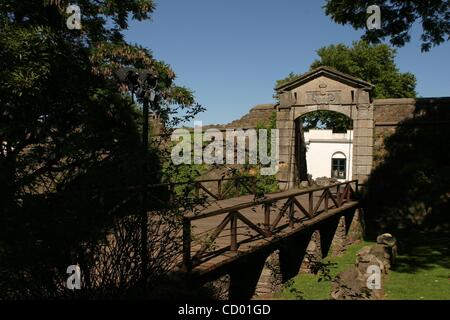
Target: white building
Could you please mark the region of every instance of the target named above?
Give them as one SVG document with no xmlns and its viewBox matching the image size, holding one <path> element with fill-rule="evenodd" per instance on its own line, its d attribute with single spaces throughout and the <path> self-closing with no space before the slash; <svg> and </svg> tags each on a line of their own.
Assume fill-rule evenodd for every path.
<svg viewBox="0 0 450 320">
<path fill-rule="evenodd" d="M 311 174 L 313 179 L 320 177 L 331 177 L 342 181 L 347 180 L 351 180 L 352 176 L 353 134 L 353 130 L 348 130 L 347 133 L 333 133 L 332 130 L 326 130 L 315 129 L 304 132 L 307 149 L 306 157 L 307 161 L 308 173 Z"/>
</svg>

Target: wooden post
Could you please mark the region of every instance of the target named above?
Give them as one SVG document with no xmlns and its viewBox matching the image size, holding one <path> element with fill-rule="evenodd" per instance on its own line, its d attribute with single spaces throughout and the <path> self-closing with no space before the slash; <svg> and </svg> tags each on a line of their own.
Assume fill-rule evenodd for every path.
<svg viewBox="0 0 450 320">
<path fill-rule="evenodd" d="M 292 228 L 294 228 L 294 203 L 293 199 L 290 199 L 289 210 L 289 226 Z"/>
<path fill-rule="evenodd" d="M 336 200 L 338 204 L 339 208 L 340 207 L 342 203 L 340 202 L 342 202 L 341 199 L 341 185 L 338 185 L 336 188 Z"/>
<path fill-rule="evenodd" d="M 328 211 L 328 205 L 329 195 L 330 189 L 325 189 L 324 192 L 325 192 L 324 205 L 324 212 L 327 213 Z"/>
<path fill-rule="evenodd" d="M 195 185 L 195 197 L 198 198 L 199 198 L 199 182 L 195 182 L 194 187 Z"/>
<path fill-rule="evenodd" d="M 264 220 L 265 228 L 269 236 L 271 236 L 272 235 L 270 221 L 270 210 L 271 204 L 267 203 L 265 203 L 264 206 Z"/>
<path fill-rule="evenodd" d="M 222 181 L 221 179 L 216 182 L 218 182 L 217 191 L 217 195 L 219 200 L 223 199 L 222 196 Z"/>
<path fill-rule="evenodd" d="M 189 218 L 183 217 L 183 267 L 185 271 L 190 271 L 192 267 L 191 262 L 191 222 Z"/>
<path fill-rule="evenodd" d="M 235 212 L 233 212 L 231 219 L 230 238 L 230 250 L 234 252 L 238 251 L 237 250 L 237 216 Z"/>
<path fill-rule="evenodd" d="M 346 195 L 347 199 L 347 203 L 350 202 L 350 197 L 351 193 L 350 189 L 351 191 L 350 187 L 350 183 L 347 183 L 346 190 L 347 188 L 347 193 Z"/>
<path fill-rule="evenodd" d="M 313 205 L 313 192 L 311 192 L 313 191 L 309 192 L 309 214 L 312 216 L 314 208 Z"/>
</svg>

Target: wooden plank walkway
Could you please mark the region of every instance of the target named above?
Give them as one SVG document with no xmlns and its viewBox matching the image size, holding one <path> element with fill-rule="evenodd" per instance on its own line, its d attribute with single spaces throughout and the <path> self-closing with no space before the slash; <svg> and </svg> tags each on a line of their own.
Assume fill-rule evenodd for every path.
<svg viewBox="0 0 450 320">
<path fill-rule="evenodd" d="M 294 215 L 296 219 L 294 226 L 289 227 L 288 209 L 274 231 L 272 237 L 265 237 L 260 234 L 241 221 L 237 221 L 237 238 L 239 246 L 237 252 L 230 251 L 230 239 L 231 229 L 229 223 L 213 242 L 208 243 L 208 238 L 229 213 L 235 209 L 246 218 L 259 227 L 264 228 L 265 221 L 264 208 L 261 204 L 256 203 L 253 194 L 234 198 L 209 202 L 206 207 L 199 207 L 193 216 L 208 214 L 223 210 L 221 214 L 192 221 L 192 242 L 191 247 L 192 257 L 206 243 L 211 254 L 201 259 L 200 264 L 194 267 L 193 272 L 204 273 L 234 260 L 239 256 L 255 251 L 262 246 L 271 244 L 281 238 L 286 237 L 334 215 L 357 205 L 358 201 L 350 201 L 338 208 L 330 202 L 325 213 L 325 204 L 323 200 L 317 211 L 317 215 L 312 218 L 306 216 L 298 207 L 294 207 Z M 271 220 L 275 219 L 289 198 L 303 190 L 295 189 L 266 195 L 265 200 L 276 200 L 270 208 L 271 212 Z M 303 194 L 294 197 L 304 208 L 308 208 L 309 202 L 308 194 Z M 314 204 L 318 203 L 322 192 L 313 192 L 313 200 Z"/>
</svg>

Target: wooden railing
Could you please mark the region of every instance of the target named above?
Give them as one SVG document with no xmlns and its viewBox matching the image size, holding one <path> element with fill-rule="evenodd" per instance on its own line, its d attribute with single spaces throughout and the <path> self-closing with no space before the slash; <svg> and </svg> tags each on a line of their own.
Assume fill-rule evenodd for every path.
<svg viewBox="0 0 450 320">
<path fill-rule="evenodd" d="M 242 190 L 246 191 L 250 194 L 256 194 L 257 181 L 255 176 L 241 176 L 235 177 L 209 179 L 195 180 L 192 182 L 185 182 L 167 183 L 153 184 L 146 186 L 150 190 L 154 190 L 160 188 L 167 190 L 167 195 L 173 195 L 176 186 L 186 186 L 191 189 L 194 195 L 198 198 L 203 194 L 205 194 L 215 200 L 222 200 L 232 196 L 239 196 L 240 194 L 233 195 L 233 191 L 238 193 Z M 215 184 L 216 188 L 208 188 L 207 183 L 211 183 Z M 136 189 L 140 189 L 143 187 L 133 188 Z M 228 186 L 226 182 L 230 182 Z"/>
<path fill-rule="evenodd" d="M 241 187 L 251 194 L 256 194 L 256 177 L 252 176 L 243 176 L 241 177 L 234 177 L 218 179 L 206 179 L 195 181 L 194 186 L 195 194 L 198 198 L 200 195 L 200 191 L 202 191 L 216 200 L 221 200 L 227 198 L 234 189 L 239 191 Z M 217 183 L 216 194 L 207 188 L 206 183 Z M 225 182 L 233 182 L 226 187 Z"/>
<path fill-rule="evenodd" d="M 314 218 L 319 214 L 326 213 L 331 209 L 340 208 L 351 201 L 353 196 L 358 190 L 358 180 L 353 180 L 324 187 L 314 188 L 306 190 L 294 192 L 284 192 L 278 195 L 276 194 L 269 196 L 265 199 L 241 204 L 234 206 L 196 215 L 190 215 L 183 217 L 183 267 L 187 272 L 200 263 L 203 258 L 211 256 L 220 251 L 222 252 L 227 251 L 236 252 L 238 249 L 238 236 L 237 224 L 239 220 L 263 238 L 270 238 L 276 233 L 288 227 L 295 228 L 295 223 Z M 213 229 L 208 238 L 201 246 L 199 250 L 192 256 L 192 222 L 198 220 L 226 214 L 224 219 Z M 208 249 L 221 233 L 229 224 L 230 228 L 230 239 L 229 246 L 212 252 L 207 252 Z M 264 222 L 262 227 L 252 221 L 241 212 L 244 209 L 257 207 L 255 206 L 262 206 L 260 213 L 264 215 Z M 276 202 L 286 200 L 272 221 L 271 208 Z M 307 205 L 304 205 L 296 198 L 303 195 L 308 195 Z M 286 213 L 288 218 L 289 223 L 283 226 L 279 226 L 281 220 Z M 295 208 L 304 215 L 302 217 L 295 217 Z M 318 200 L 313 199 L 320 193 Z"/>
</svg>

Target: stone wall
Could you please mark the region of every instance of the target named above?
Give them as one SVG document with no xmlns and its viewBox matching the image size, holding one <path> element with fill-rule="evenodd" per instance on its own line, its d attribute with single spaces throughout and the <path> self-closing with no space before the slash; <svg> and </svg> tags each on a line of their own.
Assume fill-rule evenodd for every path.
<svg viewBox="0 0 450 320">
<path fill-rule="evenodd" d="M 355 128 L 354 141 L 354 151 L 355 161 L 353 161 L 353 179 L 360 179 L 362 183 L 373 169 L 381 162 L 386 155 L 385 140 L 396 132 L 397 127 L 407 120 L 414 120 L 422 114 L 421 110 L 430 110 L 434 108 L 450 108 L 450 97 L 442 98 L 423 98 L 413 99 L 409 98 L 395 99 L 376 99 L 371 104 L 363 103 L 357 106 L 353 105 L 335 105 L 325 106 L 332 110 L 352 116 Z M 277 112 L 277 127 L 279 131 L 280 142 L 279 146 L 280 156 L 280 170 L 276 178 L 281 181 L 292 181 L 295 167 L 295 143 L 294 120 L 302 114 L 323 108 L 316 106 L 307 106 L 303 108 L 296 106 L 286 106 L 270 104 L 260 104 L 250 109 L 248 113 L 239 119 L 224 125 L 212 125 L 204 126 L 204 130 L 211 128 L 224 130 L 228 128 L 254 128 L 259 124 L 269 124 L 273 113 Z M 439 125 L 450 125 L 441 119 L 433 119 Z M 283 186 L 281 182 L 280 186 L 282 190 L 289 186 Z"/>
<path fill-rule="evenodd" d="M 259 104 L 248 110 L 250 111 L 239 119 L 233 121 L 227 124 L 213 125 L 204 126 L 204 130 L 211 128 L 223 129 L 232 128 L 238 129 L 239 128 L 256 128 L 259 124 L 263 124 L 268 125 L 272 116 L 272 115 L 275 110 L 275 104 Z"/>
<path fill-rule="evenodd" d="M 228 124 L 227 127 L 234 128 L 241 128 L 239 127 L 249 128 L 256 127 L 259 123 L 263 124 L 268 125 L 270 121 L 272 115 L 275 110 L 275 104 L 259 104 L 254 107 L 245 115 L 243 117 Z"/>
<path fill-rule="evenodd" d="M 374 109 L 374 119 L 375 123 L 373 147 L 374 167 L 376 167 L 383 159 L 386 156 L 385 141 L 388 137 L 395 133 L 398 126 L 404 124 L 405 121 L 412 120 L 409 125 L 430 125 L 430 123 L 424 122 L 418 119 L 425 111 L 431 111 L 436 108 L 446 108 L 450 111 L 450 97 L 443 97 L 441 98 L 424 98 L 412 99 L 408 98 L 398 99 L 377 99 L 373 101 Z M 450 125 L 450 123 L 442 121 L 446 119 L 431 118 L 427 121 L 433 121 L 432 125 Z M 417 119 L 416 123 L 412 122 Z"/>
</svg>

